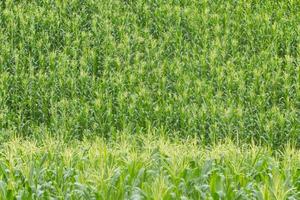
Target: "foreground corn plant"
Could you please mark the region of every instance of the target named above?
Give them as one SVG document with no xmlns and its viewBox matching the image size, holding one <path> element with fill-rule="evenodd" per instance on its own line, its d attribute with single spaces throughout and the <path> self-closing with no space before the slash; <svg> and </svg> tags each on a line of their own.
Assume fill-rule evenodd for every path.
<svg viewBox="0 0 300 200">
<path fill-rule="evenodd" d="M 197 138 L 184 141 L 180 140 L 170 141 L 166 138 L 150 136 L 144 137 L 132 137 L 122 134 L 120 138 L 109 144 L 100 139 L 94 142 L 86 141 L 67 144 L 51 139 L 44 140 L 42 144 L 20 139 L 15 139 L 3 144 L 1 149 L 0 164 L 0 194 L 2 199 L 105 199 L 271 199 L 300 199 L 300 179 L 299 167 L 300 163 L 300 152 L 289 147 L 282 153 L 277 153 L 267 149 L 253 146 L 242 146 L 238 147 L 229 142 L 208 148 L 199 146 Z"/>
</svg>

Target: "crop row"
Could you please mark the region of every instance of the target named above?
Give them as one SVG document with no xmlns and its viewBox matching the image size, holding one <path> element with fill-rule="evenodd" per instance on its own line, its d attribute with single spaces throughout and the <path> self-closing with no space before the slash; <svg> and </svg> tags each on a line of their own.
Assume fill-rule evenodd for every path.
<svg viewBox="0 0 300 200">
<path fill-rule="evenodd" d="M 183 141 L 177 140 L 172 142 L 165 138 L 153 136 L 141 137 L 136 137 L 129 134 L 122 134 L 115 142 L 107 143 L 100 139 L 94 141 L 74 142 L 67 144 L 52 138 L 45 140 L 40 144 L 33 141 L 28 141 L 21 139 L 11 140 L 1 145 L 0 168 L 0 199 L 114 199 L 151 199 L 155 200 L 162 199 L 222 199 L 300 199 L 300 182 L 299 175 L 300 152 L 288 146 L 280 153 L 251 145 L 242 145 L 238 147 L 230 142 L 226 142 L 209 148 L 201 147 L 196 138 Z"/>
</svg>

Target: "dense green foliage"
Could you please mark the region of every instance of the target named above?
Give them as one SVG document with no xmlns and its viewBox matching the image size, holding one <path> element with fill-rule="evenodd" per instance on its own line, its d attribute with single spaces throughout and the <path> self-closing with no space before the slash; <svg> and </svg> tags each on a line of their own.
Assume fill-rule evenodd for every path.
<svg viewBox="0 0 300 200">
<path fill-rule="evenodd" d="M 62 135 L 67 138 L 79 138 L 96 135 L 108 137 L 121 131 L 129 134 L 146 132 L 152 130 L 167 134 L 178 134 L 182 136 L 198 135 L 204 143 L 210 143 L 226 136 L 238 141 L 259 141 L 276 147 L 289 141 L 299 144 L 299 102 L 300 92 L 299 85 L 300 1 L 295 0 L 277 1 L 263 1 L 245 0 L 241 1 L 155 0 L 21 0 L 0 0 L 0 125 L 2 137 L 14 133 L 38 137 L 43 134 Z"/>
<path fill-rule="evenodd" d="M 127 134 L 109 145 L 100 139 L 92 143 L 88 142 L 73 143 L 68 145 L 51 139 L 47 140 L 41 145 L 33 142 L 16 139 L 2 145 L 0 159 L 0 199 L 7 199 L 45 199 L 101 199 L 105 200 L 112 199 L 151 199 L 155 200 L 166 199 L 210 199 L 214 200 L 227 199 L 240 199 L 281 200 L 286 199 L 295 200 L 300 198 L 300 152 L 287 147 L 284 153 L 273 155 L 273 151 L 252 146 L 238 147 L 229 143 L 215 146 L 209 149 L 199 147 L 196 140 L 191 140 L 175 143 L 162 138 L 158 139 L 152 136 L 144 138 L 131 137 Z"/>
<path fill-rule="evenodd" d="M 300 199 L 300 132 L 300 0 L 261 1 L 253 0 L 210 1 L 206 0 L 0 0 L 0 199 L 154 199 L 217 199 Z"/>
</svg>

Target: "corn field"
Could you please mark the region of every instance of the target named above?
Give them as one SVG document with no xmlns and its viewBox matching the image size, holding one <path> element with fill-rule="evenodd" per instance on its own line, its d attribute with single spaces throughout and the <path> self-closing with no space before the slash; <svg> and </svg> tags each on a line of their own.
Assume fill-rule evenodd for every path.
<svg viewBox="0 0 300 200">
<path fill-rule="evenodd" d="M 300 199 L 300 91 L 300 0 L 261 1 L 253 0 L 229 1 L 209 0 L 0 0 L 0 191 L 1 199 L 215 199 Z"/>
</svg>

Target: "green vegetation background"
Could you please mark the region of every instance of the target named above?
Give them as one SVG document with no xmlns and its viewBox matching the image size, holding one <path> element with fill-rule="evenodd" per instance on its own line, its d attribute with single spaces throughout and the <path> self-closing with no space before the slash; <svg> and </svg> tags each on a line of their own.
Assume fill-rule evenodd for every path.
<svg viewBox="0 0 300 200">
<path fill-rule="evenodd" d="M 3 138 L 12 134 L 39 137 L 46 134 L 63 136 L 67 139 L 98 135 L 108 138 L 121 132 L 132 134 L 144 133 L 150 130 L 171 135 L 175 134 L 183 136 L 198 135 L 205 144 L 227 137 L 238 141 L 256 141 L 276 147 L 289 141 L 299 144 L 299 104 L 300 86 L 299 81 L 300 1 L 217 1 L 141 0 L 133 1 L 57 0 L 21 1 L 6 0 L 0 3 L 0 127 Z"/>
<path fill-rule="evenodd" d="M 263 1 L 249 0 L 210 1 L 206 0 L 0 0 L 0 199 L 183 199 L 279 199 L 300 199 L 300 153 L 298 149 L 300 142 L 300 0 Z"/>
</svg>

